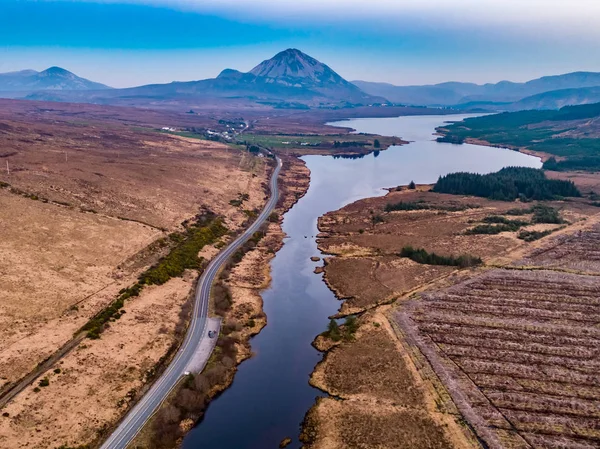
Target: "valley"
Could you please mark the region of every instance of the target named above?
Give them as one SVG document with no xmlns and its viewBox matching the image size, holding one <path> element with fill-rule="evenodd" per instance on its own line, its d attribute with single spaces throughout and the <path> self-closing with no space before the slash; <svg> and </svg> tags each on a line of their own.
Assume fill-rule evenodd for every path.
<svg viewBox="0 0 600 449">
<path fill-rule="evenodd" d="M 225 68 L 214 78 L 115 89 L 59 68 L 0 73 L 0 274 L 0 447 L 43 449 L 157 449 L 211 447 L 222 449 L 453 448 L 590 448 L 599 446 L 597 356 L 598 239 L 600 226 L 599 104 L 594 104 L 600 79 L 597 72 L 576 72 L 522 82 L 464 83 L 406 86 L 347 80 L 327 65 L 292 47 L 256 65 L 236 60 L 246 71 Z"/>
</svg>

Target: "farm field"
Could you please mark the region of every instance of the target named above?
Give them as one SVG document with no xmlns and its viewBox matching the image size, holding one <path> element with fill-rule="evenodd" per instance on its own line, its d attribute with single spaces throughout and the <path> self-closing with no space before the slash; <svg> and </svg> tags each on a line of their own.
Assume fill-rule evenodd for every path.
<svg viewBox="0 0 600 449">
<path fill-rule="evenodd" d="M 550 268 L 565 269 L 588 273 L 600 274 L 600 224 L 595 219 L 595 224 L 588 227 L 575 233 L 569 234 L 563 234 L 552 239 L 549 245 L 534 251 L 524 260 L 518 263 L 526 265 L 541 266 Z"/>
<path fill-rule="evenodd" d="M 237 139 L 242 140 L 249 145 L 257 145 L 271 149 L 283 150 L 295 154 L 365 154 L 373 151 L 384 150 L 393 145 L 401 145 L 407 143 L 398 138 L 364 134 L 297 134 L 287 135 L 247 133 Z M 335 129 L 339 132 L 339 127 Z"/>
<path fill-rule="evenodd" d="M 464 417 L 489 447 L 532 448 L 592 448 L 600 446 L 600 388 L 598 346 L 600 342 L 600 280 L 597 261 L 598 226 L 594 216 L 584 229 L 547 239 L 544 245 L 533 250 L 529 256 L 507 268 L 490 270 L 450 287 L 422 293 L 419 298 L 402 303 L 390 317 L 398 323 L 407 341 L 418 348 L 447 388 Z M 533 265 L 546 269 L 527 269 Z"/>
</svg>

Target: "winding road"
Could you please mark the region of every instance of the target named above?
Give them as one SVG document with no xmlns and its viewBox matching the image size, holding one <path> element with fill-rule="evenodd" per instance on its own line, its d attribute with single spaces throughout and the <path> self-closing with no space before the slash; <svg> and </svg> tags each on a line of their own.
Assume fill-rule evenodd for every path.
<svg viewBox="0 0 600 449">
<path fill-rule="evenodd" d="M 260 215 L 243 233 L 212 260 L 198 281 L 192 319 L 184 341 L 171 363 L 161 376 L 144 396 L 129 412 L 118 427 L 102 445 L 100 449 L 125 449 L 135 437 L 188 370 L 188 367 L 203 339 L 208 338 L 206 330 L 211 287 L 216 276 L 222 266 L 260 227 L 268 218 L 275 208 L 279 197 L 277 179 L 282 166 L 281 160 L 276 158 L 277 164 L 270 181 L 271 196 Z M 210 357 L 208 353 L 205 362 Z"/>
</svg>

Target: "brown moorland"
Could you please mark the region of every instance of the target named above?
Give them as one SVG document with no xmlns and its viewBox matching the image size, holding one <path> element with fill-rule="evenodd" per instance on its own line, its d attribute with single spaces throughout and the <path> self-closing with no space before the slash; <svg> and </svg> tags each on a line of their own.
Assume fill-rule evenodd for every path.
<svg viewBox="0 0 600 449">
<path fill-rule="evenodd" d="M 175 390 L 133 441 L 131 446 L 152 448 L 179 444 L 182 438 L 201 417 L 209 401 L 227 388 L 232 382 L 239 363 L 251 356 L 250 338 L 258 333 L 266 324 L 266 317 L 262 308 L 263 302 L 260 292 L 270 284 L 270 261 L 283 243 L 284 235 L 281 228 L 281 215 L 291 208 L 307 191 L 310 173 L 303 161 L 292 157 L 282 156 L 283 165 L 279 180 L 280 196 L 275 212 L 269 218 L 268 225 L 262 227 L 264 233 L 258 241 L 245 245 L 245 252 L 243 256 L 232 261 L 223 269 L 213 290 L 211 305 L 211 314 L 217 313 L 222 316 L 221 336 L 217 342 L 217 347 L 203 372 L 194 376 L 193 380 Z M 230 299 L 223 305 L 223 297 L 228 294 Z M 214 252 L 214 248 L 207 251 Z"/>
<path fill-rule="evenodd" d="M 315 449 L 344 447 L 351 448 L 381 447 L 390 448 L 430 448 L 475 447 L 471 437 L 461 429 L 456 420 L 458 413 L 456 409 L 422 380 L 417 369 L 406 355 L 405 351 L 382 313 L 367 313 L 361 317 L 361 325 L 353 340 L 340 343 L 328 352 L 324 361 L 318 364 L 311 377 L 311 384 L 330 394 L 333 398 L 321 398 L 307 415 L 303 437 L 308 446 Z"/>
<path fill-rule="evenodd" d="M 224 218 L 229 231 L 238 231 L 252 213 L 264 205 L 268 170 L 264 160 L 223 144 L 162 134 L 122 118 L 131 112 L 131 121 L 145 121 L 147 117 L 169 123 L 172 116 L 162 117 L 160 113 L 98 106 L 52 104 L 50 108 L 34 102 L 14 102 L 0 111 L 0 158 L 9 162 L 10 172 L 0 172 L 0 218 L 5 238 L 1 244 L 0 272 L 8 282 L 1 295 L 0 320 L 0 371 L 5 389 L 72 338 L 86 321 L 113 301 L 123 287 L 130 287 L 141 273 L 169 249 L 160 243 L 169 231 L 181 230 L 181 223 L 208 209 Z M 50 440 L 60 444 L 88 444 L 102 435 L 126 409 L 178 339 L 185 326 L 185 303 L 198 273 L 194 271 L 160 286 L 144 288 L 140 296 L 127 301 L 119 320 L 112 321 L 100 340 L 83 340 L 62 359 L 4 407 L 1 432 L 3 447 L 46 447 Z M 48 376 L 49 387 L 37 385 Z M 206 249 L 201 256 L 209 258 L 215 255 Z M 61 376 L 63 366 L 69 375 Z"/>
<path fill-rule="evenodd" d="M 483 223 L 490 216 L 531 222 L 532 214 L 527 212 L 531 205 L 527 204 L 502 202 L 470 197 L 460 197 L 423 191 L 405 190 L 392 191 L 383 197 L 364 199 L 321 217 L 319 221 L 319 249 L 336 257 L 326 258 L 325 280 L 339 298 L 346 299 L 342 306 L 341 314 L 355 313 L 394 299 L 456 271 L 456 267 L 418 264 L 409 259 L 397 257 L 404 247 L 411 246 L 444 256 L 459 256 L 467 254 L 482 258 L 485 263 L 495 263 L 507 254 L 517 249 L 535 246 L 538 242 L 528 243 L 518 238 L 519 230 L 539 231 L 558 230 L 562 224 L 529 224 L 511 232 L 488 234 L 468 235 L 467 231 Z M 581 201 L 548 203 L 558 209 L 562 217 L 570 223 L 576 223 L 597 212 L 598 208 Z M 386 206 L 400 203 L 413 206 L 419 210 L 387 211 Z M 506 215 L 514 209 L 524 209 L 521 216 Z"/>
</svg>

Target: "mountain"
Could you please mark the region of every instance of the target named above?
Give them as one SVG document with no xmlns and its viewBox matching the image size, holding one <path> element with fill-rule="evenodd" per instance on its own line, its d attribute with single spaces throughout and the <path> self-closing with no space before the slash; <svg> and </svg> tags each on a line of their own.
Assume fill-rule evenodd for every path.
<svg viewBox="0 0 600 449">
<path fill-rule="evenodd" d="M 299 105 L 332 107 L 357 104 L 384 103 L 385 99 L 364 93 L 358 87 L 347 81 L 326 65 L 296 49 L 289 49 L 279 53 L 272 58 L 264 61 L 247 73 L 231 69 L 224 69 L 217 78 L 198 81 L 172 83 L 163 85 L 152 85 L 122 90 L 116 94 L 124 94 L 129 98 L 139 96 L 151 96 L 155 98 L 178 97 L 185 96 L 197 98 L 244 98 L 255 102 L 269 104 L 280 107 L 294 107 Z"/>
<path fill-rule="evenodd" d="M 326 95 L 342 99 L 347 95 L 364 99 L 368 97 L 356 86 L 347 81 L 326 65 L 296 49 L 288 49 L 278 54 L 271 59 L 264 61 L 249 72 L 260 80 L 269 83 L 277 84 L 291 87 L 316 90 Z"/>
<path fill-rule="evenodd" d="M 261 63 L 247 73 L 231 69 L 224 69 L 217 78 L 195 81 L 148 85 L 133 88 L 83 92 L 61 92 L 51 91 L 36 92 L 26 97 L 35 100 L 94 102 L 109 104 L 127 104 L 131 105 L 146 104 L 186 103 L 191 105 L 195 102 L 206 102 L 216 99 L 235 99 L 239 102 L 259 104 L 280 108 L 333 107 L 343 107 L 376 103 L 388 103 L 384 98 L 367 94 L 357 87 L 343 78 L 329 67 L 297 49 L 288 49 Z"/>
<path fill-rule="evenodd" d="M 575 72 L 562 75 L 548 76 L 522 83 L 504 81 L 494 84 L 479 85 L 471 83 L 450 82 L 433 85 L 417 86 L 395 86 L 390 84 L 374 83 L 362 81 L 353 81 L 357 86 L 367 93 L 382 96 L 395 103 L 429 106 L 452 106 L 471 103 L 512 103 L 519 102 L 525 98 L 554 91 L 573 89 L 591 88 L 600 86 L 600 73 L 592 72 Z M 570 100 L 565 96 L 565 101 L 578 101 L 576 95 Z M 552 103 L 548 102 L 548 106 L 553 108 Z"/>
<path fill-rule="evenodd" d="M 464 96 L 451 88 L 447 88 L 442 85 L 406 86 L 397 86 L 385 83 L 377 83 L 362 81 L 353 81 L 353 84 L 365 92 L 374 95 L 383 97 L 394 103 L 413 105 L 453 105 L 459 103 Z"/>
<path fill-rule="evenodd" d="M 50 91 L 60 90 L 71 91 L 94 90 L 111 89 L 107 86 L 79 77 L 73 73 L 59 67 L 52 67 L 40 72 L 29 70 L 25 70 L 17 72 L 0 73 L 0 91 L 5 92 L 30 92 L 52 90 Z"/>
</svg>

